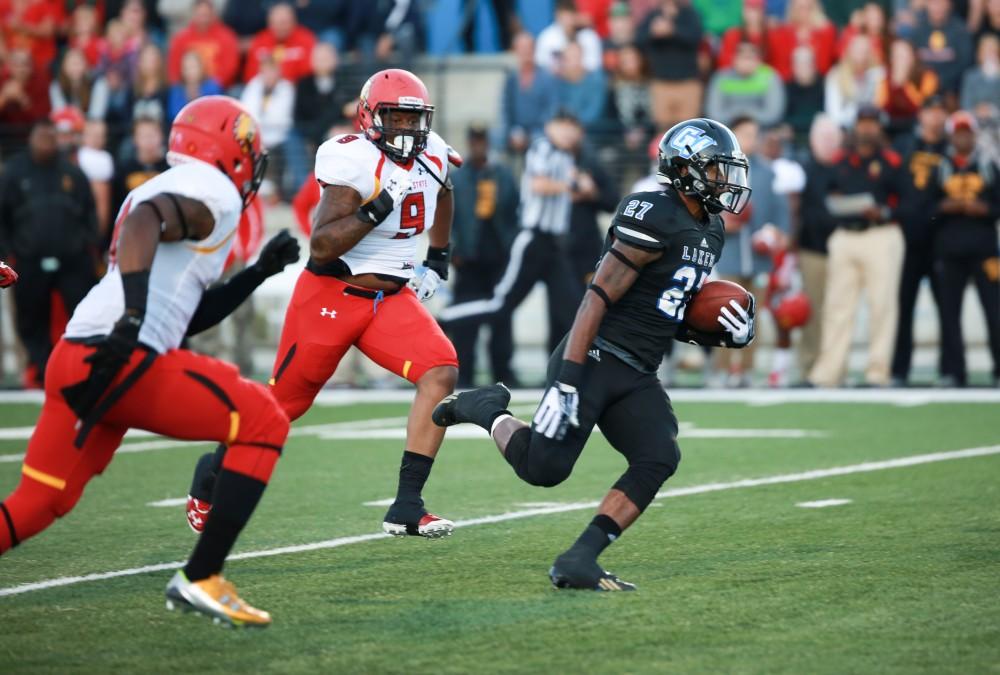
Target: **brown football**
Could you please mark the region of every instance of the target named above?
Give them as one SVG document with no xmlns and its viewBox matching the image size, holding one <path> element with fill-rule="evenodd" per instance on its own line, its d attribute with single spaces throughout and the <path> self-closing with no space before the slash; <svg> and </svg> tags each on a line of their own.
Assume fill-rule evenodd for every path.
<svg viewBox="0 0 1000 675">
<path fill-rule="evenodd" d="M 685 323 L 692 328 L 699 331 L 711 333 L 721 332 L 725 329 L 717 321 L 721 307 L 728 306 L 731 300 L 735 300 L 745 309 L 749 309 L 751 300 L 750 293 L 740 285 L 731 281 L 717 280 L 706 283 L 687 305 L 685 316 Z"/>
</svg>

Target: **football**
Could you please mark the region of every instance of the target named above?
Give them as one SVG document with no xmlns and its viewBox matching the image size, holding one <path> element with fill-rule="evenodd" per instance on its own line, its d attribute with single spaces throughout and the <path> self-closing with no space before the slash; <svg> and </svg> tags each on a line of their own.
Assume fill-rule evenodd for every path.
<svg viewBox="0 0 1000 675">
<path fill-rule="evenodd" d="M 685 315 L 685 323 L 695 330 L 710 333 L 722 332 L 724 330 L 717 320 L 721 308 L 729 305 L 731 300 L 735 300 L 745 309 L 749 309 L 751 301 L 751 294 L 740 285 L 734 282 L 721 280 L 707 282 L 688 303 Z"/>
</svg>

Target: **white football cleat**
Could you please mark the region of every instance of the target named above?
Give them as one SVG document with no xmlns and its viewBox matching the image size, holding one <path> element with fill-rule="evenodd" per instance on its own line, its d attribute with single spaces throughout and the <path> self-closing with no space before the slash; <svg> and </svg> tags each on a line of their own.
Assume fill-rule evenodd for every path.
<svg viewBox="0 0 1000 675">
<path fill-rule="evenodd" d="M 420 536 L 428 538 L 443 538 L 451 535 L 454 529 L 454 523 L 447 519 L 432 514 L 428 513 L 422 516 L 418 523 L 409 523 L 405 524 L 386 521 L 382 522 L 384 532 L 393 536 Z"/>
</svg>

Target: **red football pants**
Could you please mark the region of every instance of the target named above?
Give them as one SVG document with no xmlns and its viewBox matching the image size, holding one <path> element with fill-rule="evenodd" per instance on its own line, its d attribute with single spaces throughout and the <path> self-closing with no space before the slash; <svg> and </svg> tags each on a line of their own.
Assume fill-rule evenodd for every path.
<svg viewBox="0 0 1000 675">
<path fill-rule="evenodd" d="M 83 361 L 95 348 L 63 340 L 56 345 L 47 368 L 44 404 L 25 456 L 21 480 L 12 494 L 0 504 L 0 553 L 43 530 L 74 507 L 90 478 L 104 471 L 128 428 L 136 428 L 183 440 L 220 442 L 230 445 L 223 467 L 267 483 L 289 431 L 289 420 L 266 387 L 240 377 L 236 367 L 216 359 L 177 349 L 155 357 L 150 367 L 90 431 L 80 448 L 75 447 L 77 417 L 64 400 L 61 389 L 89 377 L 90 366 Z M 110 389 L 118 385 L 147 354 L 137 349 Z"/>
<path fill-rule="evenodd" d="M 332 277 L 317 275 L 307 270 L 300 275 L 287 311 L 275 365 L 270 382 L 274 394 L 291 420 L 297 419 L 309 408 L 319 391 L 333 374 L 345 353 L 353 345 L 382 367 L 414 383 L 432 367 L 459 365 L 455 349 L 436 321 L 421 304 L 412 289 L 405 287 L 397 293 L 378 300 L 353 294 L 370 292 Z"/>
</svg>

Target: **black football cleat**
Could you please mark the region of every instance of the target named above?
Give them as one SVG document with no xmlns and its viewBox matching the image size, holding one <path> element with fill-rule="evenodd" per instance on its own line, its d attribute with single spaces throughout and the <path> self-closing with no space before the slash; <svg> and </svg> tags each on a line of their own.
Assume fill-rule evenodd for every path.
<svg viewBox="0 0 1000 675">
<path fill-rule="evenodd" d="M 506 410 L 511 398 L 511 391 L 501 383 L 492 385 L 448 396 L 439 403 L 432 412 L 432 420 L 437 426 L 446 427 L 461 423 L 473 423 L 488 429 L 493 418 L 498 413 Z"/>
<path fill-rule="evenodd" d="M 574 589 L 611 592 L 620 591 L 635 591 L 637 586 L 621 579 L 612 573 L 602 569 L 595 559 L 574 555 L 568 552 L 559 556 L 553 564 L 549 571 L 549 577 L 554 587 L 558 589 Z"/>
</svg>

